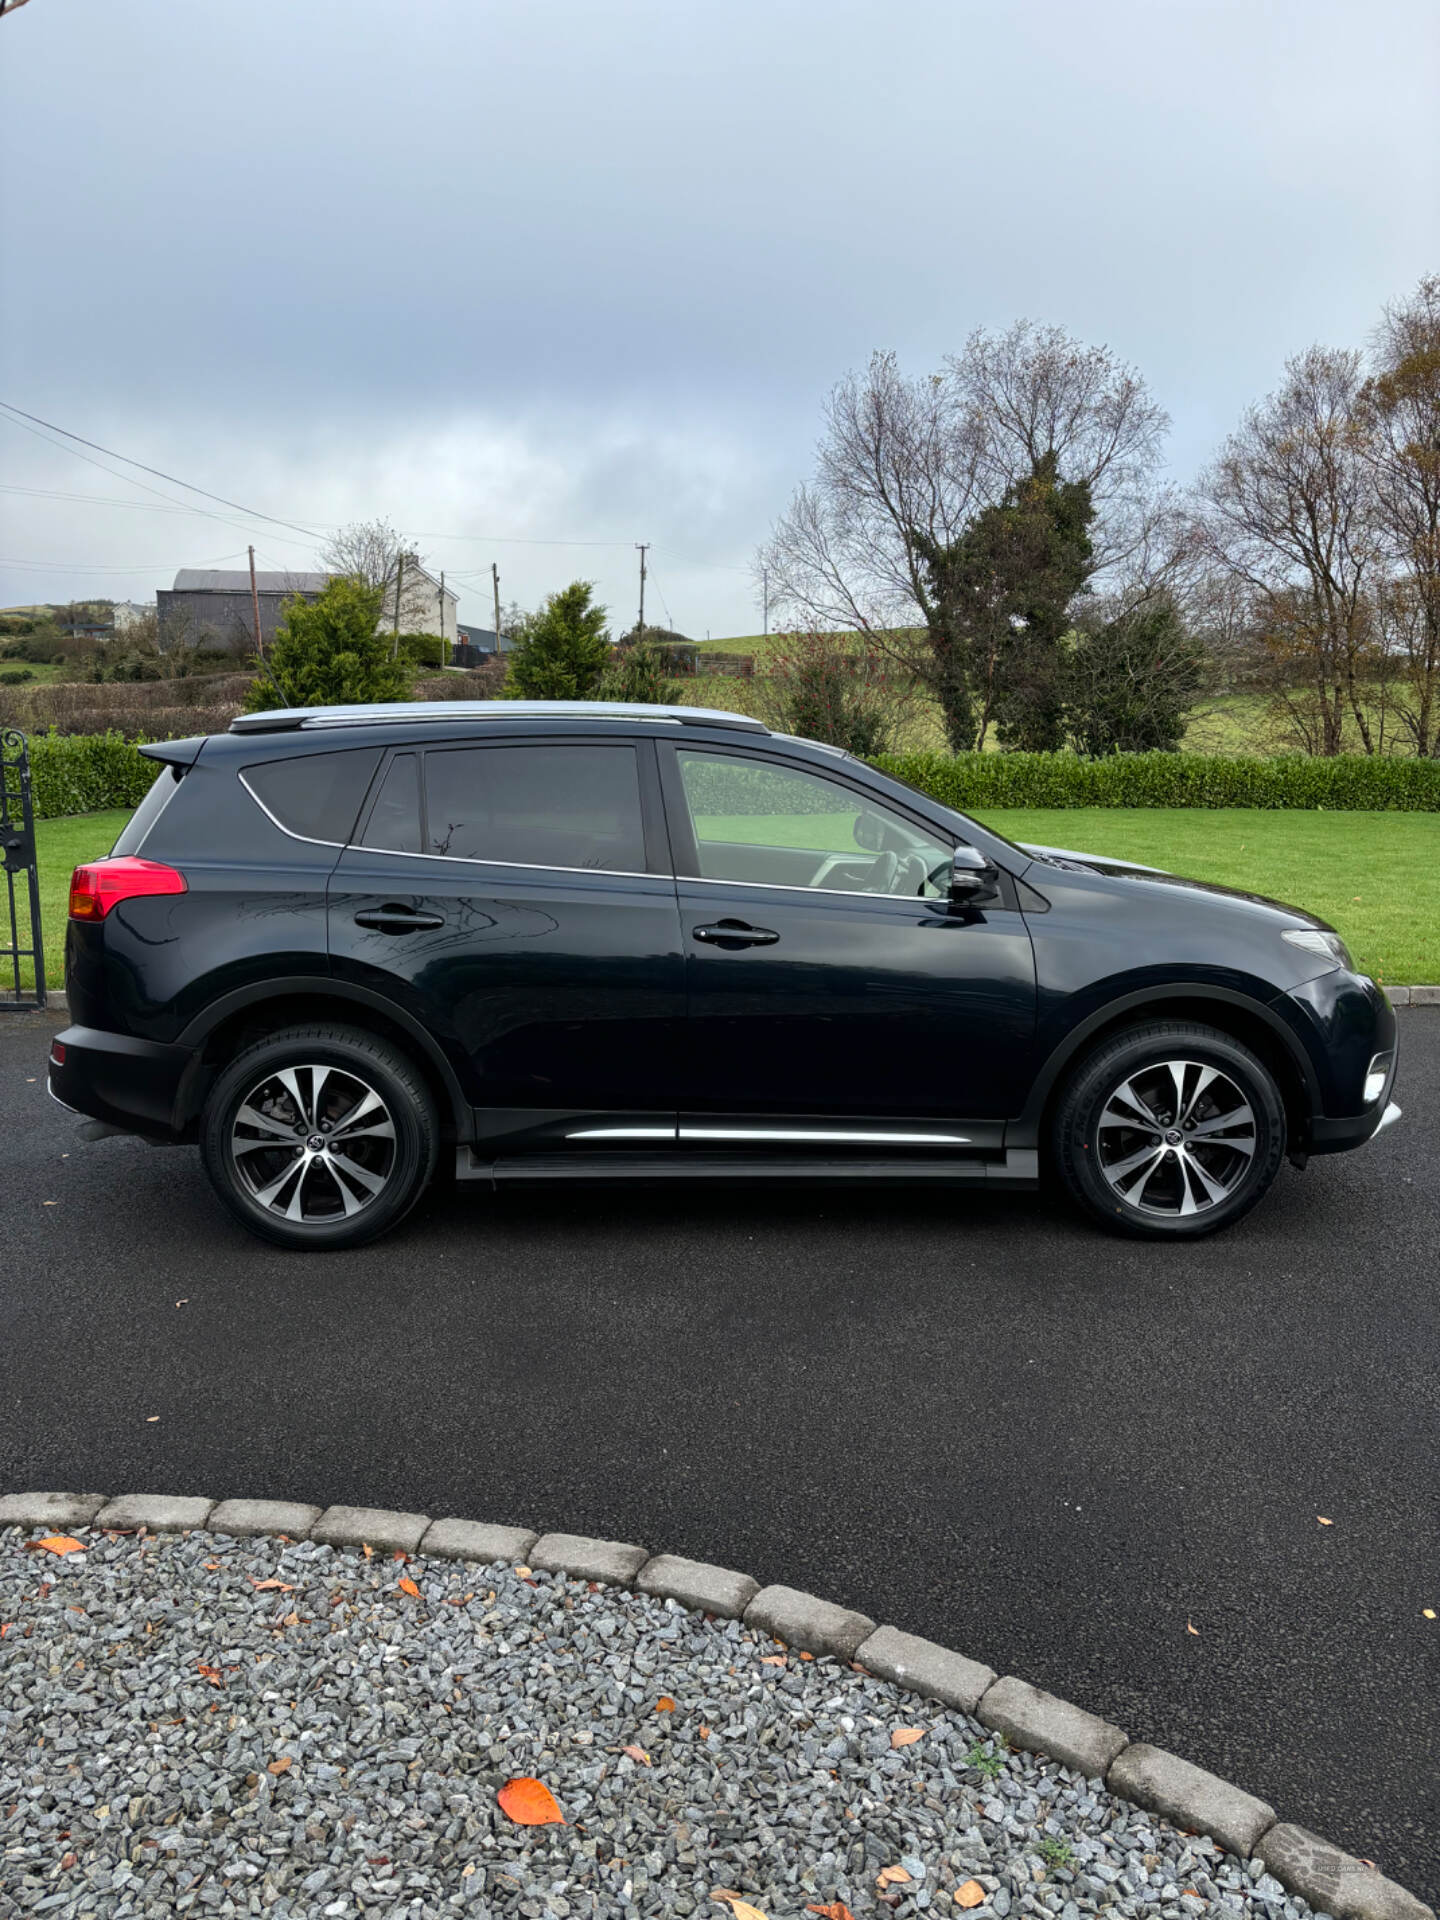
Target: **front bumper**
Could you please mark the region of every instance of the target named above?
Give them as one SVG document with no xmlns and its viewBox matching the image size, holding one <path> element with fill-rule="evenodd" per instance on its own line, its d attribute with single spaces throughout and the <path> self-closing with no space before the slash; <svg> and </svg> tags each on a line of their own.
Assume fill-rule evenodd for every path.
<svg viewBox="0 0 1440 1920">
<path fill-rule="evenodd" d="M 1309 1151 L 1315 1154 L 1347 1151 L 1362 1146 L 1402 1118 L 1402 1110 L 1393 1100 L 1383 1099 L 1362 1114 L 1337 1118 L 1315 1117 L 1310 1124 Z"/>
<path fill-rule="evenodd" d="M 148 1041 L 75 1025 L 55 1036 L 48 1068 L 50 1093 L 66 1108 L 120 1129 L 159 1139 L 178 1139 L 183 1131 L 178 1121 L 183 1083 L 198 1058 L 192 1049 Z"/>
</svg>

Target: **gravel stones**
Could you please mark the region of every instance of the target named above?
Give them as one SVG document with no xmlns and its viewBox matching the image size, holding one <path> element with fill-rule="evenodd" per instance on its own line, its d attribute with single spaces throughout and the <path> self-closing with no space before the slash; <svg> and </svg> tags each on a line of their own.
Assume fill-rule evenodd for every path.
<svg viewBox="0 0 1440 1920">
<path fill-rule="evenodd" d="M 536 1570 L 343 1552 L 321 1542 L 213 1535 L 87 1536 L 87 1551 L 54 1561 L 27 1551 L 15 1527 L 0 1534 L 0 1620 L 11 1622 L 0 1670 L 0 1911 L 124 1920 L 195 1916 L 523 1916 L 527 1919 L 718 1914 L 710 1889 L 732 1888 L 775 1920 L 839 1899 L 864 1916 L 956 1912 L 951 1895 L 969 1878 L 983 1888 L 980 1917 L 1111 1915 L 1163 1920 L 1213 1912 L 1227 1920 L 1305 1920 L 1309 1910 L 1268 1876 L 1047 1761 L 1008 1749 L 981 1725 L 833 1660 L 778 1653 L 767 1631 L 687 1610 L 677 1602 Z M 541 1777 L 558 1797 L 566 1825 L 518 1829 L 498 1810 L 496 1789 L 517 1774 Z M 897 1727 L 923 1727 L 922 1739 L 896 1750 L 889 1737 Z M 908 1874 L 885 1889 L 894 1906 L 876 1905 L 884 1867 Z"/>
</svg>

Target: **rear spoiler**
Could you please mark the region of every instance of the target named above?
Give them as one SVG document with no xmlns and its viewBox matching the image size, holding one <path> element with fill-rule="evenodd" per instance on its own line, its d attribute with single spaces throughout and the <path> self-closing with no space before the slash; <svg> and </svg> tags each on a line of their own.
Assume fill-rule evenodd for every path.
<svg viewBox="0 0 1440 1920">
<path fill-rule="evenodd" d="M 140 743 L 138 749 L 141 754 L 152 759 L 183 769 L 193 765 L 206 742 L 207 736 L 197 736 L 185 739 Z"/>
</svg>

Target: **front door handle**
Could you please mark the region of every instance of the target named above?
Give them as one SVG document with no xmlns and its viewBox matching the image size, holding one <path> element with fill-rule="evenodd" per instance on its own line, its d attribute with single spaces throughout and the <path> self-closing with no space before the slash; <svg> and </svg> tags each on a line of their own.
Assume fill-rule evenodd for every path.
<svg viewBox="0 0 1440 1920">
<path fill-rule="evenodd" d="M 354 921 L 356 925 L 366 929 L 398 934 L 422 930 L 442 929 L 446 922 L 441 914 L 408 908 L 398 904 L 388 904 L 379 908 L 363 910 L 355 914 Z"/>
<path fill-rule="evenodd" d="M 776 944 L 780 937 L 776 931 L 752 926 L 740 920 L 726 919 L 713 925 L 695 927 L 691 936 L 697 941 L 727 950 L 738 950 L 752 946 L 764 946 Z"/>
</svg>

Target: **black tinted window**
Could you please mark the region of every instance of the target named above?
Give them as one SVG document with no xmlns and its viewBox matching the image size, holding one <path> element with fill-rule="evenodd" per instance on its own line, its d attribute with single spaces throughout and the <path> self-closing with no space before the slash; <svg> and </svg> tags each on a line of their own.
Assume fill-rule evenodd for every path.
<svg viewBox="0 0 1440 1920">
<path fill-rule="evenodd" d="M 528 865 L 640 872 L 646 870 L 636 755 L 630 746 L 559 744 L 432 751 L 426 755 L 427 811 L 427 853 Z"/>
<path fill-rule="evenodd" d="M 145 839 L 179 786 L 182 776 L 173 765 L 162 765 L 151 787 L 123 829 L 112 849 L 113 855 L 137 855 Z"/>
<path fill-rule="evenodd" d="M 393 757 L 363 833 L 363 845 L 374 849 L 411 853 L 421 852 L 421 834 L 418 765 L 416 753 L 404 753 Z"/>
<path fill-rule="evenodd" d="M 302 754 L 245 768 L 243 778 L 268 811 L 285 829 L 304 838 L 340 844 L 348 841 L 366 791 L 380 756 L 377 749 L 360 749 L 330 753 Z"/>
</svg>

